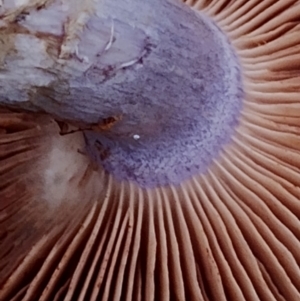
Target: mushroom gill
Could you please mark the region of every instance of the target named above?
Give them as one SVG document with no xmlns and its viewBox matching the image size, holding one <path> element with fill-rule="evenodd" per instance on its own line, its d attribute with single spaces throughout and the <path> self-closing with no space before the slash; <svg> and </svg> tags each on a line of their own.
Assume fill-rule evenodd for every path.
<svg viewBox="0 0 300 301">
<path fill-rule="evenodd" d="M 94 133 L 92 130 L 62 135 L 60 124 L 51 114 L 16 112 L 6 109 L 0 110 L 0 300 L 180 300 L 226 301 L 224 300 L 300 301 L 300 155 L 299 99 L 300 95 L 300 0 L 294 0 L 198 0 L 185 3 L 199 11 L 218 26 L 228 38 L 237 56 L 242 75 L 243 91 L 243 108 L 237 114 L 238 124 L 233 123 L 230 138 L 212 159 L 208 167 L 180 182 L 149 185 L 123 177 L 117 178 L 105 164 L 101 166 L 89 147 Z"/>
</svg>

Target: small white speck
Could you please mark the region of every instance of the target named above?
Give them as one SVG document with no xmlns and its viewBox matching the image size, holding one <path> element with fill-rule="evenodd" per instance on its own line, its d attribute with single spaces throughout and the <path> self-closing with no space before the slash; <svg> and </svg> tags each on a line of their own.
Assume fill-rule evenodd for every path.
<svg viewBox="0 0 300 301">
<path fill-rule="evenodd" d="M 134 136 L 133 134 L 133 139 L 138 140 L 140 139 L 140 136 L 136 134 Z"/>
<path fill-rule="evenodd" d="M 113 43 L 114 37 L 114 22 L 112 18 L 112 22 L 111 31 L 110 38 L 104 50 L 105 51 L 109 50 L 111 47 Z"/>
<path fill-rule="evenodd" d="M 135 64 L 139 61 L 140 57 L 139 58 L 131 60 L 132 61 L 125 62 L 120 65 L 119 68 L 120 69 L 129 67 Z"/>
<path fill-rule="evenodd" d="M 79 53 L 79 49 L 77 44 L 75 47 L 75 53 L 78 59 L 85 63 L 88 63 L 89 61 L 88 57 L 84 56 L 81 56 Z"/>
</svg>

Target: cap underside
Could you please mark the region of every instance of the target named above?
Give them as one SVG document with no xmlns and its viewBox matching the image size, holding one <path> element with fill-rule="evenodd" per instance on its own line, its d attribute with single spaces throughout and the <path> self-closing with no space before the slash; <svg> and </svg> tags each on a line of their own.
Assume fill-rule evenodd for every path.
<svg viewBox="0 0 300 301">
<path fill-rule="evenodd" d="M 213 161 L 205 173 L 198 174 L 176 186 L 169 185 L 152 188 L 143 188 L 133 182 L 117 181 L 114 176 L 97 167 L 84 153 L 84 140 L 81 133 L 60 136 L 57 124 L 46 116 L 0 110 L 0 300 L 90 300 L 195 300 L 212 301 L 238 300 L 291 301 L 300 300 L 300 155 L 300 101 L 300 56 L 299 52 L 300 32 L 299 16 L 300 2 L 296 0 L 191 1 L 185 2 L 213 19 L 230 39 L 241 63 L 245 96 L 241 116 L 230 142 Z"/>
</svg>

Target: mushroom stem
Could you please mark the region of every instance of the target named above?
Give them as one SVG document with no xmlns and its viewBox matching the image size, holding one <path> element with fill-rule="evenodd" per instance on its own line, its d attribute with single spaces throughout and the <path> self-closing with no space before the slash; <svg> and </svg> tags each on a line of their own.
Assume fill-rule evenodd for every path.
<svg viewBox="0 0 300 301">
<path fill-rule="evenodd" d="M 1 20 L 0 37 L 4 44 L 0 51 L 0 104 L 10 108 L 48 113 L 58 120 L 66 122 L 88 132 L 85 136 L 89 155 L 97 161 L 104 163 L 104 168 L 122 179 L 140 180 L 140 185 L 149 185 L 143 180 L 153 174 L 151 185 L 179 182 L 196 172 L 204 171 L 211 160 L 228 141 L 237 122 L 242 103 L 240 69 L 235 53 L 227 37 L 208 16 L 195 11 L 176 0 L 85 0 L 29 0 L 16 2 L 21 4 L 12 8 L 4 7 Z M 120 162 L 127 162 L 124 167 Z M 140 162 L 147 162 L 146 167 Z"/>
</svg>

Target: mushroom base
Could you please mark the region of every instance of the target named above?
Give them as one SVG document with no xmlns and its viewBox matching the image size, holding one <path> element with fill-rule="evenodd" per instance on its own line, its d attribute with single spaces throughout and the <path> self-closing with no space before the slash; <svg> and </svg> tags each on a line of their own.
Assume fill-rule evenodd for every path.
<svg viewBox="0 0 300 301">
<path fill-rule="evenodd" d="M 199 48 L 193 51 L 197 54 L 193 57 L 186 57 L 182 60 L 183 64 L 179 70 L 178 62 L 174 63 L 174 70 L 168 71 L 167 75 L 170 82 L 178 81 L 178 90 L 181 95 L 175 95 L 173 103 L 169 96 L 167 80 L 165 88 L 166 94 L 165 103 L 161 103 L 162 96 L 153 91 L 153 106 L 141 98 L 134 113 L 142 123 L 131 127 L 127 130 L 126 125 L 130 124 L 130 120 L 124 120 L 119 124 L 113 125 L 111 129 L 103 132 L 85 131 L 86 147 L 87 153 L 96 164 L 103 167 L 117 179 L 122 180 L 132 181 L 143 187 L 154 187 L 160 185 L 177 184 L 194 175 L 205 171 L 214 158 L 216 158 L 224 145 L 229 142 L 238 121 L 242 107 L 242 101 L 243 93 L 240 66 L 236 55 L 226 35 L 206 16 L 199 14 L 201 21 Z M 157 56 L 166 57 L 166 62 L 172 63 L 172 52 L 177 50 L 167 49 L 163 44 L 155 49 Z M 184 69 L 183 65 L 192 66 L 191 59 L 200 66 L 199 71 L 195 73 L 188 69 Z M 126 105 L 120 104 L 119 109 L 126 118 Z M 149 123 L 148 116 L 157 116 Z M 146 63 L 142 72 L 147 72 Z M 178 39 L 174 35 L 171 39 Z M 193 83 L 197 87 L 193 90 Z M 149 115 L 143 119 L 144 114 Z M 157 107 L 161 108 L 156 113 Z"/>
</svg>

